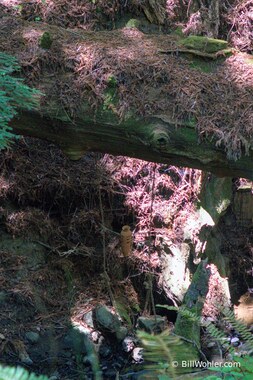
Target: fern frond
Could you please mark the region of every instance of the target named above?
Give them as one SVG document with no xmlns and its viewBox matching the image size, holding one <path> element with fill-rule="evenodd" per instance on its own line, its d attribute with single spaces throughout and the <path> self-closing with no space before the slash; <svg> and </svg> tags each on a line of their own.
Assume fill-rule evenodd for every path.
<svg viewBox="0 0 253 380">
<path fill-rule="evenodd" d="M 206 329 L 211 336 L 213 338 L 218 341 L 225 341 L 223 340 L 227 339 L 227 335 L 221 330 L 216 327 L 213 323 L 209 322 L 204 324 L 203 324 L 206 328 Z"/>
<path fill-rule="evenodd" d="M 244 322 L 239 319 L 236 319 L 236 318 L 233 311 L 228 309 L 223 308 L 222 312 L 225 318 L 231 325 L 241 336 L 245 342 L 245 343 L 249 345 L 251 349 L 252 352 L 253 350 L 253 338 L 252 334 L 244 323 Z"/>
<path fill-rule="evenodd" d="M 32 89 L 25 85 L 21 78 L 12 77 L 11 74 L 20 70 L 17 60 L 13 57 L 1 52 L 0 53 L 0 149 L 8 147 L 11 138 L 16 137 L 11 133 L 11 129 L 8 123 L 13 117 L 17 115 L 17 109 L 25 109 L 30 110 L 36 108 L 38 105 L 38 96 L 42 95 L 39 91 Z"/>
<path fill-rule="evenodd" d="M 157 307 L 161 307 L 166 309 L 169 310 L 178 312 L 183 317 L 187 319 L 195 322 L 200 323 L 200 319 L 198 315 L 184 306 L 178 307 L 170 306 L 166 305 L 162 305 L 158 304 Z"/>
<path fill-rule="evenodd" d="M 147 368 L 153 371 L 157 374 L 164 374 L 174 377 L 181 368 L 180 364 L 186 359 L 190 360 L 195 358 L 189 347 L 178 337 L 174 335 L 171 335 L 170 331 L 166 330 L 160 334 L 154 335 L 141 331 L 137 331 L 137 337 L 141 340 L 144 351 L 144 358 L 149 364 Z M 179 363 L 178 369 L 173 367 L 172 362 Z"/>
<path fill-rule="evenodd" d="M 24 369 L 20 367 L 15 368 L 13 367 L 4 367 L 0 365 L 0 380 L 48 380 L 48 377 L 44 376 L 37 376 L 34 374 L 33 373 L 29 374 L 29 372 Z"/>
</svg>

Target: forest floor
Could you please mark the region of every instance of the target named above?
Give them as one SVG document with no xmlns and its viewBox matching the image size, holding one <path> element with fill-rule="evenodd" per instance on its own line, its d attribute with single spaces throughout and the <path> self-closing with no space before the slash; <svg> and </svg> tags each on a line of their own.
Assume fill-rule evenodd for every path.
<svg viewBox="0 0 253 380">
<path fill-rule="evenodd" d="M 180 239 L 180 227 L 176 228 L 176 233 L 169 227 L 176 221 L 176 212 L 195 198 L 193 190 L 182 191 L 183 203 L 178 202 L 179 196 L 176 190 L 182 181 L 181 176 L 192 178 L 194 172 L 125 158 L 89 154 L 77 163 L 70 162 L 55 146 L 32 139 L 21 139 L 9 150 L 1 154 L 0 198 L 1 202 L 0 285 L 0 344 L 1 362 L 10 365 L 21 365 L 38 374 L 43 374 L 64 380 L 92 378 L 91 365 L 85 358 L 85 347 L 75 346 L 72 337 L 73 325 L 91 331 L 89 324 L 90 313 L 97 304 L 111 304 L 114 300 L 123 306 L 130 334 L 136 322 L 137 317 L 146 305 L 145 275 L 150 272 L 159 276 L 159 257 L 154 245 L 154 237 L 158 231 L 161 236 L 163 232 L 175 240 Z M 136 364 L 130 353 L 124 352 L 116 342 L 110 347 L 105 345 L 99 348 L 100 364 L 105 379 L 116 378 L 117 374 Z M 133 253 L 127 257 L 122 256 L 120 246 L 120 233 L 122 226 L 127 224 L 135 231 Z M 166 219 L 167 212 L 166 208 L 169 198 L 174 211 L 174 216 Z M 109 278 L 109 288 L 104 276 L 105 267 Z M 156 174 L 154 191 L 151 183 Z"/>
<path fill-rule="evenodd" d="M 0 252 L 0 344 L 1 362 L 10 365 L 20 365 L 38 374 L 45 374 L 56 380 L 93 379 L 92 371 L 84 344 L 80 342 L 80 336 L 73 339 L 73 326 L 90 333 L 94 332 L 93 341 L 99 352 L 100 365 L 104 379 L 116 379 L 119 374 L 122 379 L 134 379 L 134 372 L 141 368 L 130 352 L 124 351 L 118 342 L 101 344 L 95 328 L 91 327 L 92 311 L 97 304 L 110 305 L 115 301 L 123 307 L 123 319 L 131 336 L 134 332 L 138 315 L 152 311 L 147 305 L 146 274 L 152 273 L 158 281 L 161 270 L 157 235 L 167 237 L 176 244 L 182 240 L 182 221 L 190 215 L 193 205 L 197 198 L 199 171 L 149 163 L 133 159 L 89 154 L 79 161 L 74 163 L 65 158 L 59 149 L 50 144 L 32 139 L 21 139 L 13 145 L 12 149 L 1 154 L 0 197 L 1 201 Z M 236 300 L 248 288 L 245 280 L 251 264 L 253 234 L 251 226 L 237 227 L 231 214 L 221 226 L 224 237 L 223 252 L 233 255 L 234 264 L 231 278 L 240 288 Z M 134 233 L 133 253 L 126 257 L 122 255 L 120 247 L 120 233 L 122 226 L 128 224 Z M 160 290 L 156 288 L 155 303 L 172 302 L 161 295 Z M 168 316 L 168 323 L 175 322 L 173 313 Z"/>
</svg>

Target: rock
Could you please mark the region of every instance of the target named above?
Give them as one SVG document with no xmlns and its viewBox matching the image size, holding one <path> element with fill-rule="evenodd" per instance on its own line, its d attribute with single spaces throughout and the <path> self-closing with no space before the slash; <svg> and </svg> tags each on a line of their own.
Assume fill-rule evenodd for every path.
<svg viewBox="0 0 253 380">
<path fill-rule="evenodd" d="M 135 345 L 135 343 L 134 338 L 133 338 L 129 336 L 125 337 L 122 343 L 122 347 L 124 351 L 128 353 L 129 352 L 130 352 L 134 349 Z"/>
<path fill-rule="evenodd" d="M 90 335 L 90 339 L 91 339 L 93 343 L 98 343 L 99 341 L 100 336 L 99 332 L 95 331 L 93 331 Z"/>
<path fill-rule="evenodd" d="M 38 333 L 31 331 L 30 331 L 26 333 L 25 336 L 28 341 L 33 344 L 37 343 L 39 341 L 40 335 Z"/>
<path fill-rule="evenodd" d="M 138 363 L 142 363 L 144 361 L 143 356 L 143 348 L 139 347 L 138 347 L 134 348 L 134 349 L 132 353 L 132 357 L 134 361 L 134 362 Z"/>
<path fill-rule="evenodd" d="M 105 358 L 111 355 L 112 353 L 112 349 L 109 345 L 105 344 L 102 344 L 99 348 L 99 353 L 101 357 Z"/>
<path fill-rule="evenodd" d="M 59 380 L 60 379 L 60 375 L 59 375 L 58 371 L 55 371 L 49 378 L 49 380 Z"/>
<path fill-rule="evenodd" d="M 34 364 L 33 363 L 32 359 L 29 356 L 26 352 L 20 352 L 19 354 L 19 358 L 23 364 L 30 365 Z"/>
<path fill-rule="evenodd" d="M 147 332 L 151 333 L 151 332 L 155 333 L 159 333 L 165 330 L 167 326 L 167 321 L 166 317 L 161 317 L 163 316 L 155 315 L 157 316 L 143 317 L 139 317 L 138 320 L 137 325 L 139 329 L 143 329 Z"/>
<path fill-rule="evenodd" d="M 74 350 L 76 354 L 85 354 L 86 352 L 85 339 L 85 335 L 75 328 L 71 328 L 63 340 L 63 348 L 69 350 L 73 349 Z"/>
<path fill-rule="evenodd" d="M 207 344 L 207 348 L 212 348 L 216 346 L 216 342 L 212 341 L 208 343 Z"/>
<path fill-rule="evenodd" d="M 140 26 L 140 21 L 137 19 L 131 19 L 126 23 L 126 27 L 129 28 L 139 28 Z"/>
<path fill-rule="evenodd" d="M 239 338 L 235 336 L 236 337 L 232 337 L 230 341 L 231 345 L 234 347 L 238 347 L 240 344 L 240 339 Z"/>
<path fill-rule="evenodd" d="M 99 331 L 101 331 L 103 335 L 113 335 L 115 336 L 117 340 L 121 341 L 122 340 L 126 337 L 127 333 L 127 329 L 123 326 L 120 320 L 117 315 L 112 313 L 109 309 L 109 308 L 103 305 L 98 305 L 93 311 L 93 318 L 94 324 Z"/>
<path fill-rule="evenodd" d="M 118 341 L 121 341 L 127 336 L 128 332 L 127 328 L 125 326 L 121 326 L 117 332 L 116 330 L 116 337 Z"/>
<path fill-rule="evenodd" d="M 92 314 L 92 310 L 84 314 L 82 320 L 83 318 L 83 323 L 84 321 L 87 325 L 88 326 L 94 328 L 94 326 Z"/>
</svg>

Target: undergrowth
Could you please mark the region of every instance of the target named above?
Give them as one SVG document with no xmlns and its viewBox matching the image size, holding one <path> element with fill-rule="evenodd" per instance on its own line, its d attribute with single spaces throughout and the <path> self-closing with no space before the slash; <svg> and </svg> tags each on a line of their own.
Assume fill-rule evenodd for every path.
<svg viewBox="0 0 253 380">
<path fill-rule="evenodd" d="M 37 376 L 34 374 L 33 373 L 29 374 L 29 372 L 24 369 L 20 367 L 15 368 L 9 367 L 4 367 L 0 365 L 0 380 L 48 380 L 48 378 L 49 377 L 40 375 L 41 376 Z"/>
<path fill-rule="evenodd" d="M 140 331 L 138 332 L 138 336 L 141 341 L 144 348 L 144 357 L 147 363 L 145 366 L 146 370 L 150 372 L 150 376 L 158 375 L 159 380 L 169 380 L 181 374 L 183 369 L 180 364 L 184 361 L 192 361 L 192 370 L 199 370 L 202 362 L 206 362 L 209 364 L 205 368 L 217 372 L 209 377 L 204 374 L 199 374 L 199 377 L 194 377 L 195 379 L 222 380 L 220 379 L 233 380 L 241 379 L 250 380 L 253 378 L 253 359 L 250 355 L 253 350 L 253 338 L 251 333 L 247 328 L 242 321 L 236 319 L 233 312 L 228 309 L 222 309 L 221 311 L 224 320 L 232 326 L 244 340 L 245 345 L 247 345 L 247 355 L 239 357 L 236 355 L 235 350 L 232 346 L 228 349 L 232 356 L 232 360 L 226 361 L 229 365 L 225 365 L 223 361 L 218 366 L 211 367 L 206 357 L 203 357 L 201 362 L 195 359 L 197 358 L 192 359 L 193 354 L 188 344 L 188 340 L 186 345 L 182 339 L 178 336 L 167 331 L 157 335 L 153 335 Z M 196 315 L 185 307 L 176 308 L 175 307 L 156 305 L 171 310 L 175 310 L 187 319 L 193 320 L 202 325 L 213 339 L 218 342 L 224 341 L 226 337 L 223 331 L 210 322 L 204 322 Z M 196 364 L 196 368 L 194 368 L 194 361 Z M 204 353 L 199 352 L 200 355 Z"/>
<path fill-rule="evenodd" d="M 18 108 L 30 110 L 35 108 L 38 103 L 38 98 L 39 92 L 30 88 L 24 84 L 23 80 L 11 75 L 18 72 L 20 68 L 15 57 L 0 52 L 0 149 L 6 148 L 9 144 L 11 138 L 15 136 L 11 131 L 11 127 L 9 125 L 10 120 L 18 114 Z"/>
</svg>

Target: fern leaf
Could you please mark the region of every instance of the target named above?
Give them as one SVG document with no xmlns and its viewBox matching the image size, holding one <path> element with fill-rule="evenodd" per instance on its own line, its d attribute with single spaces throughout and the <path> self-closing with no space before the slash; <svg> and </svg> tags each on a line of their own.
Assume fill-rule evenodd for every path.
<svg viewBox="0 0 253 380">
<path fill-rule="evenodd" d="M 160 334 L 154 335 L 141 331 L 138 331 L 137 336 L 141 340 L 144 351 L 144 358 L 149 364 L 146 368 L 153 370 L 157 374 L 164 375 L 168 375 L 174 377 L 181 370 L 180 365 L 175 369 L 172 364 L 174 362 L 182 363 L 185 359 L 192 360 L 196 358 L 189 348 L 180 338 L 174 335 L 171 335 L 170 331 L 166 330 Z"/>
<path fill-rule="evenodd" d="M 15 368 L 9 367 L 4 367 L 0 365 L 0 380 L 48 380 L 48 377 L 44 376 L 37 376 L 34 374 L 33 373 L 29 374 L 29 372 L 24 369 L 20 367 Z"/>
<path fill-rule="evenodd" d="M 38 97 L 42 94 L 38 91 L 32 89 L 25 85 L 22 79 L 10 76 L 11 74 L 20 70 L 18 63 L 15 58 L 4 53 L 0 52 L 0 149 L 5 148 L 9 145 L 10 139 L 16 136 L 11 133 L 11 129 L 8 125 L 9 121 L 15 116 L 17 115 L 17 109 L 25 109 L 30 110 L 36 108 L 38 105 Z"/>
</svg>

